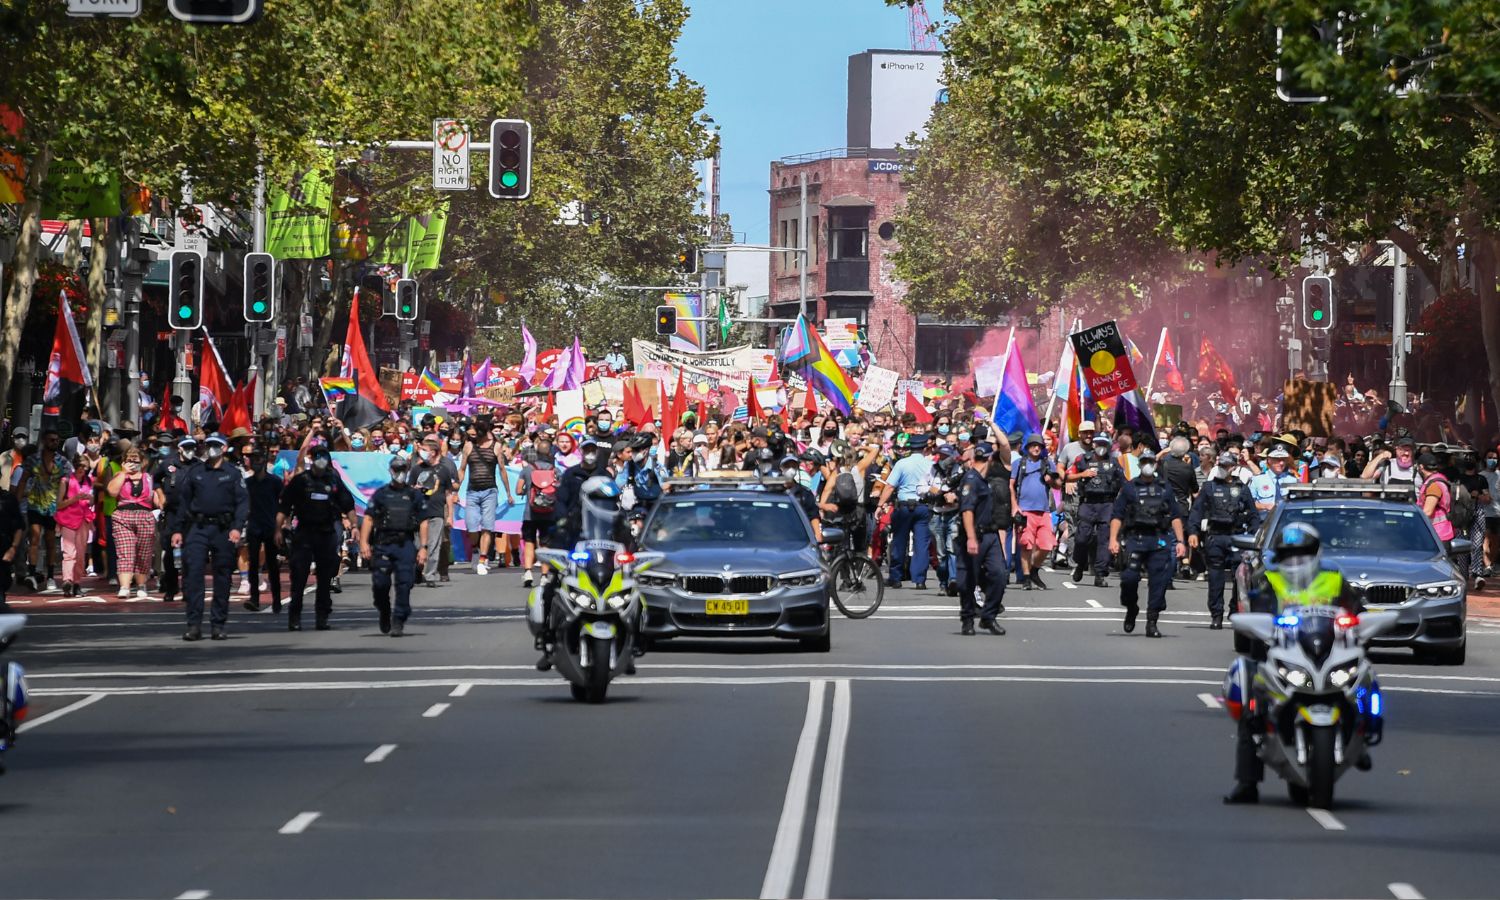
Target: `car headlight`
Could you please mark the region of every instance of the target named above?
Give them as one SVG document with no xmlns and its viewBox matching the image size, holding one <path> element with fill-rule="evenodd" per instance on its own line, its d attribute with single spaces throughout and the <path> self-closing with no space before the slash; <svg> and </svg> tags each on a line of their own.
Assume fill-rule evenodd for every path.
<svg viewBox="0 0 1500 900">
<path fill-rule="evenodd" d="M 1457 581 L 1446 581 L 1427 584 L 1417 586 L 1413 591 L 1415 597 L 1427 599 L 1449 599 L 1459 596 L 1463 589 L 1463 584 Z"/>
<path fill-rule="evenodd" d="M 1332 670 L 1329 675 L 1329 680 L 1331 685 L 1341 688 L 1353 681 L 1358 673 L 1359 663 L 1353 663 L 1344 667 Z"/>
<path fill-rule="evenodd" d="M 810 586 L 819 583 L 822 579 L 823 575 L 821 570 L 809 570 L 807 571 L 790 573 L 780 576 L 778 580 L 783 586 L 794 587 Z"/>
<path fill-rule="evenodd" d="M 635 576 L 636 581 L 645 586 L 652 587 L 669 587 L 673 585 L 676 580 L 675 576 L 666 574 L 640 573 Z"/>
<path fill-rule="evenodd" d="M 1278 663 L 1276 670 L 1280 679 L 1294 687 L 1300 688 L 1309 686 L 1312 681 L 1310 674 L 1299 667 Z"/>
</svg>

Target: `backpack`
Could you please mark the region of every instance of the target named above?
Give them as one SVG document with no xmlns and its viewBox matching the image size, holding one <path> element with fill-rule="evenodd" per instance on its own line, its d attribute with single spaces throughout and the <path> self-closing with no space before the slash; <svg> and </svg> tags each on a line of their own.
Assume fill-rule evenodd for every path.
<svg viewBox="0 0 1500 900">
<path fill-rule="evenodd" d="M 557 487 L 556 470 L 550 467 L 545 468 L 539 467 L 532 470 L 530 477 L 530 493 L 529 498 L 533 514 L 551 515 L 555 512 Z"/>
<path fill-rule="evenodd" d="M 846 515 L 853 512 L 859 504 L 861 499 L 861 490 L 854 473 L 845 471 L 838 474 L 834 483 L 832 496 L 841 513 Z"/>
<path fill-rule="evenodd" d="M 1475 503 L 1472 495 L 1464 484 L 1460 482 L 1453 482 L 1449 485 L 1452 491 L 1448 516 L 1449 520 L 1460 534 L 1467 534 L 1472 526 L 1475 518 Z"/>
</svg>

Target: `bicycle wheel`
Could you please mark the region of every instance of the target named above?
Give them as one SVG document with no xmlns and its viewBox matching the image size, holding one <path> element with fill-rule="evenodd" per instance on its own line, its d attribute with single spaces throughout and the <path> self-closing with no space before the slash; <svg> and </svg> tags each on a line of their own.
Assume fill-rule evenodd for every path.
<svg viewBox="0 0 1500 900">
<path fill-rule="evenodd" d="M 845 616 L 854 619 L 866 618 L 875 612 L 883 600 L 884 582 L 878 567 L 870 558 L 862 555 L 847 555 L 842 557 L 832 570 L 834 603 Z"/>
</svg>

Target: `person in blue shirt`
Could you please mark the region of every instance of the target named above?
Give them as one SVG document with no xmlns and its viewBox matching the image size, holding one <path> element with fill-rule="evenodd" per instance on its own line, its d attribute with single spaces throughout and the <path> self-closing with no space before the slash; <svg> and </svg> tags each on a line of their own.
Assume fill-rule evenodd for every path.
<svg viewBox="0 0 1500 900">
<path fill-rule="evenodd" d="M 1038 433 L 1026 436 L 1022 458 L 1014 464 L 1013 476 L 1020 530 L 1018 537 L 1021 582 L 1024 590 L 1045 590 L 1046 586 L 1040 578 L 1039 569 L 1057 544 L 1051 519 L 1052 489 L 1060 484 L 1057 469 L 1046 450 L 1045 440 Z"/>
<path fill-rule="evenodd" d="M 1291 453 L 1285 444 L 1278 442 L 1268 453 L 1266 459 L 1267 470 L 1250 478 L 1249 485 L 1251 498 L 1257 510 L 1263 514 L 1272 510 L 1283 495 L 1286 483 L 1298 483 L 1298 478 L 1290 469 Z"/>
<path fill-rule="evenodd" d="M 886 586 L 899 589 L 903 580 L 910 579 L 917 590 L 925 589 L 931 537 L 930 530 L 931 508 L 926 501 L 932 476 L 932 460 L 923 452 L 928 438 L 923 434 L 898 434 L 895 442 L 898 461 L 893 465 L 880 498 L 880 507 L 891 506 L 890 567 Z"/>
</svg>

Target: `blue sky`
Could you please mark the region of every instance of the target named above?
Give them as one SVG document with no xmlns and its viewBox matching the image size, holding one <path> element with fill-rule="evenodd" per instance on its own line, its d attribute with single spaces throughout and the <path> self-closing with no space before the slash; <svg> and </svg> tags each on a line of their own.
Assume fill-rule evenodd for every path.
<svg viewBox="0 0 1500 900">
<path fill-rule="evenodd" d="M 883 0 L 690 0 L 692 15 L 678 44 L 679 68 L 707 90 L 706 112 L 720 125 L 722 145 L 722 207 L 731 217 L 733 230 L 755 244 L 767 242 L 769 230 L 768 178 L 770 162 L 785 156 L 844 146 L 846 141 L 846 96 L 848 56 L 869 49 L 905 49 L 909 46 L 906 10 L 885 6 Z M 928 9 L 935 18 L 942 5 L 929 1 Z"/>
</svg>

